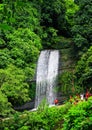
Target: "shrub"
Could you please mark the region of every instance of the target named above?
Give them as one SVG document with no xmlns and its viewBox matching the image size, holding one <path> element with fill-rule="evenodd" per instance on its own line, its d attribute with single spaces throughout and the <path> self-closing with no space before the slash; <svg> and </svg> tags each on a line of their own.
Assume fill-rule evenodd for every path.
<svg viewBox="0 0 92 130">
<path fill-rule="evenodd" d="M 60 121 L 61 123 L 63 119 L 63 115 L 67 112 L 71 105 L 71 103 L 70 105 L 69 103 L 65 105 L 60 107 L 55 107 L 57 106 L 49 108 L 47 107 L 41 111 L 30 112 L 28 111 L 29 112 L 24 112 L 24 115 L 22 112 L 22 115 L 16 114 L 14 114 L 14 117 L 7 120 L 4 120 L 0 126 L 1 129 L 2 127 L 2 130 L 8 129 L 11 130 L 31 130 L 29 129 L 34 130 L 42 130 L 40 129 L 48 130 L 52 130 L 57 127 L 60 127 L 58 126 Z"/>
<path fill-rule="evenodd" d="M 80 102 L 76 105 L 74 105 L 70 108 L 69 112 L 65 115 L 64 120 L 63 130 L 91 130 L 92 128 L 92 97 L 91 97 L 87 100 L 89 101 Z"/>
</svg>

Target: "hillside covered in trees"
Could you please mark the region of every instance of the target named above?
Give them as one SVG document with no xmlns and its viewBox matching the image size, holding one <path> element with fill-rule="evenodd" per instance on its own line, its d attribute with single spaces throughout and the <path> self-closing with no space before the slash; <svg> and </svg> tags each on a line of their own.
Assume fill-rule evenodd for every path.
<svg viewBox="0 0 92 130">
<path fill-rule="evenodd" d="M 48 49 L 56 49 L 60 50 L 71 47 L 72 60 L 74 60 L 74 65 L 73 72 L 66 72 L 62 75 L 59 76 L 59 85 L 60 91 L 62 91 L 66 94 L 68 90 L 68 97 L 70 93 L 74 94 L 84 92 L 88 89 L 92 92 L 92 17 L 92 0 L 1 0 L 0 3 L 0 116 L 4 118 L 10 116 L 17 112 L 13 108 L 16 106 L 20 106 L 25 103 L 35 98 L 35 87 L 36 87 L 34 83 L 30 83 L 30 80 L 33 80 L 35 76 L 35 71 L 38 58 L 41 50 Z M 17 129 L 20 130 L 25 130 L 23 129 Z M 24 128 L 26 130 L 30 130 L 28 129 Z M 63 89 L 62 87 L 63 84 Z M 13 130 L 15 129 L 10 129 Z"/>
</svg>

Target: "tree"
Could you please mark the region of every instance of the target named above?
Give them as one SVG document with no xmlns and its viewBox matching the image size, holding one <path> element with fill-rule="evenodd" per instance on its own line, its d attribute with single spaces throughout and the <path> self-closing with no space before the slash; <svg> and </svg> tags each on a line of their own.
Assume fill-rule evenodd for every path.
<svg viewBox="0 0 92 130">
<path fill-rule="evenodd" d="M 41 44 L 40 34 L 38 35 L 40 28 L 39 30 L 40 25 L 39 18 L 39 14 L 37 10 L 34 6 L 32 2 L 26 1 L 26 2 L 18 0 L 14 1 L 3 0 L 3 7 L 0 13 L 1 21 L 1 26 L 0 37 L 1 35 L 0 42 L 0 68 L 6 68 L 7 66 L 8 65 L 12 63 L 18 67 L 22 68 L 26 68 L 23 70 L 26 71 L 26 69 L 28 74 L 28 68 L 30 65 L 29 72 L 29 76 L 31 75 L 30 79 L 34 73 L 33 72 L 33 71 L 35 67 L 35 63 L 38 57 L 39 52 L 42 47 Z"/>
<path fill-rule="evenodd" d="M 29 100 L 30 100 L 29 94 L 28 89 L 29 91 L 29 86 L 26 82 L 25 80 L 26 78 L 25 74 L 23 70 L 11 65 L 9 66 L 5 70 L 1 69 L 0 70 L 0 91 L 5 95 L 9 102 L 11 102 L 12 105 L 20 105 Z"/>
<path fill-rule="evenodd" d="M 71 34 L 71 27 L 74 26 L 74 22 L 75 24 L 74 20 L 74 16 L 76 12 L 77 12 L 79 8 L 77 4 L 74 3 L 74 0 L 65 0 L 66 9 L 65 16 L 67 22 L 66 29 L 67 27 L 67 32 L 66 32 L 69 36 L 69 37 L 73 36 Z"/>
<path fill-rule="evenodd" d="M 72 29 L 73 38 L 74 42 L 74 48 L 77 54 L 78 51 L 78 56 L 80 56 L 87 51 L 87 50 L 92 44 L 92 36 L 91 38 L 92 34 L 92 17 L 91 19 L 92 11 L 92 0 L 87 0 L 89 1 L 85 0 L 79 0 L 81 1 L 77 1 L 78 6 L 79 4 L 79 9 L 74 18 L 75 22 L 75 24 Z"/>
<path fill-rule="evenodd" d="M 0 116 L 2 117 L 3 116 L 4 117 L 8 115 L 8 117 L 10 113 L 13 112 L 12 108 L 10 107 L 12 107 L 11 103 L 8 102 L 8 99 L 6 95 L 2 93 L 1 89 L 0 91 Z"/>
<path fill-rule="evenodd" d="M 83 86 L 86 91 L 87 87 L 88 89 L 92 89 L 92 45 L 84 55 L 83 53 L 83 55 L 80 60 L 79 60 L 77 65 L 76 68 L 77 83 L 81 86 Z"/>
<path fill-rule="evenodd" d="M 21 1 L 19 0 L 12 1 L 8 0 L 2 0 L 2 4 L 0 4 L 0 51 L 0 88 L 1 86 L 0 91 L 4 94 L 7 99 L 7 101 L 9 101 L 14 105 L 20 105 L 34 97 L 34 86 L 32 87 L 32 91 L 29 84 L 27 81 L 27 79 L 31 79 L 34 77 L 36 64 L 39 53 L 42 48 L 40 34 L 40 15 L 37 9 L 35 8 L 34 3 L 31 2 L 27 0 L 25 2 L 22 0 Z M 30 94 L 28 93 L 31 92 Z"/>
<path fill-rule="evenodd" d="M 65 12 L 66 11 L 65 2 L 64 0 L 38 0 L 40 1 L 33 0 L 34 3 L 36 3 L 35 5 L 38 10 L 38 11 L 40 15 L 40 21 L 42 32 L 41 31 L 41 36 L 43 48 L 47 49 L 54 48 L 55 48 L 55 45 L 61 40 L 58 38 L 58 34 L 63 35 L 65 35 L 66 30 L 66 26 L 64 25 L 66 25 Z"/>
</svg>

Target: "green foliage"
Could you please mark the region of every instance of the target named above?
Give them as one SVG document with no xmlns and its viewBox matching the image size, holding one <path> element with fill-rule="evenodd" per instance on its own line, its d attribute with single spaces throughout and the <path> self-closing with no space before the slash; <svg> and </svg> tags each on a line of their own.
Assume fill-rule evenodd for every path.
<svg viewBox="0 0 92 130">
<path fill-rule="evenodd" d="M 30 80 L 28 83 L 29 87 L 28 91 L 29 95 L 30 98 L 33 99 L 35 98 L 36 88 L 36 83 L 35 82 L 31 83 L 30 84 Z"/>
<path fill-rule="evenodd" d="M 41 101 L 41 102 L 38 107 L 38 112 L 41 112 L 45 110 L 46 109 L 48 109 L 49 105 L 45 98 Z"/>
<path fill-rule="evenodd" d="M 50 49 L 56 48 L 57 42 L 59 41 L 58 34 L 59 33 L 63 35 L 65 34 L 64 32 L 66 29 L 65 25 L 66 25 L 65 13 L 66 9 L 64 0 L 50 0 L 44 1 L 46 0 L 38 1 L 32 0 L 36 3 L 37 3 L 38 6 L 35 7 L 37 7 L 39 12 L 40 12 L 40 21 L 42 30 L 41 35 L 43 48 L 48 49 L 52 48 Z"/>
<path fill-rule="evenodd" d="M 10 55 L 12 60 L 13 58 L 13 61 L 12 62 L 18 67 L 22 67 L 20 68 L 27 66 L 28 66 L 28 64 L 33 62 L 34 63 L 37 59 L 39 53 L 39 49 L 41 49 L 41 41 L 39 37 L 40 36 L 38 36 L 33 32 L 29 29 L 28 28 L 24 29 L 20 28 L 19 29 L 14 31 L 12 34 L 8 34 L 8 36 L 6 33 L 7 40 L 9 41 L 7 45 L 9 50 L 10 50 Z"/>
<path fill-rule="evenodd" d="M 91 17 L 92 11 L 92 5 L 90 4 L 92 1 L 92 0 L 87 1 L 85 0 L 81 0 L 79 2 L 78 1 L 79 9 L 77 13 L 76 14 L 74 19 L 75 23 L 72 29 L 73 37 L 74 41 L 75 45 L 74 43 L 76 54 L 77 52 L 79 56 L 80 56 L 87 51 L 87 50 L 92 44 L 92 36 L 91 38 L 92 32 L 92 27 L 91 25 L 92 21 Z"/>
<path fill-rule="evenodd" d="M 64 72 L 59 76 L 59 85 L 62 86 L 58 88 L 62 90 L 59 90 L 64 94 L 68 96 L 71 94 L 74 94 L 75 93 L 74 86 L 74 78 L 75 78 L 72 72 L 66 72 L 68 71 Z"/>
<path fill-rule="evenodd" d="M 9 51 L 6 47 L 5 49 L 1 49 L 0 52 L 0 68 L 5 68 L 10 62 L 11 64 L 11 59 L 9 53 Z"/>
<path fill-rule="evenodd" d="M 3 10 L 4 4 L 1 4 L 0 2 L 0 10 Z"/>
<path fill-rule="evenodd" d="M 42 25 L 46 25 L 44 26 L 48 25 L 46 26 L 51 26 L 51 24 L 55 26 L 52 27 L 58 27 L 60 21 L 58 20 L 64 20 L 65 7 L 64 9 L 65 5 L 64 0 L 60 1 L 62 0 L 49 0 L 51 1 L 47 0 L 48 1 L 43 0 L 41 3 L 41 12 L 42 16 L 41 17 L 41 21 Z"/>
<path fill-rule="evenodd" d="M 41 37 L 42 37 L 42 41 L 43 43 L 42 44 L 45 50 L 46 49 L 55 48 L 57 44 L 58 41 L 60 41 L 57 36 L 57 30 L 52 27 L 44 28 L 43 26 L 43 33 Z"/>
<path fill-rule="evenodd" d="M 74 3 L 74 0 L 65 0 L 66 5 L 65 3 L 66 7 L 66 13 L 65 17 L 67 22 L 67 26 L 66 27 L 68 32 L 67 32 L 71 37 L 71 28 L 74 24 L 74 19 L 73 21 L 75 13 L 77 12 L 79 8 L 77 7 L 79 6 Z"/>
<path fill-rule="evenodd" d="M 74 72 L 68 71 L 63 72 L 60 76 L 59 74 L 58 83 L 59 84 L 58 91 L 61 92 L 63 95 L 67 95 L 65 96 L 69 98 L 70 95 L 75 96 L 73 95 L 79 94 L 84 92 L 83 87 L 84 86 L 79 85 L 77 80 L 76 82 L 77 78 L 76 80 L 76 74 L 75 76 Z"/>
<path fill-rule="evenodd" d="M 3 116 L 4 117 L 8 115 L 8 117 L 11 111 L 12 111 L 11 106 L 12 106 L 11 103 L 8 102 L 7 96 L 4 95 L 0 89 L 0 116 Z"/>
<path fill-rule="evenodd" d="M 27 2 L 29 1 L 24 2 L 23 0 L 20 1 L 20 0 L 13 1 L 5 0 L 3 2 L 4 7 L 2 11 L 3 14 L 1 15 L 2 17 L 1 21 L 3 21 L 0 23 L 4 24 L 8 24 L 7 25 L 12 27 L 13 28 L 24 28 L 28 27 L 26 28 L 31 28 L 32 32 L 34 30 L 38 30 L 39 22 L 39 15 L 36 8 L 34 8 L 34 6 L 32 2 Z"/>
<path fill-rule="evenodd" d="M 91 49 L 88 49 L 87 53 L 84 54 L 78 62 L 77 66 L 76 67 L 76 72 L 77 80 L 78 84 L 79 84 L 84 87 L 86 88 L 84 89 L 91 88 L 92 84 L 91 82 L 92 80 L 92 47 L 89 48 Z"/>
<path fill-rule="evenodd" d="M 62 130 L 91 130 L 92 126 L 92 110 L 91 112 L 92 106 L 92 97 L 91 97 L 87 100 L 89 101 L 80 102 L 76 105 L 73 105 L 70 109 L 69 111 L 64 118 L 65 118 L 63 128 Z"/>
<path fill-rule="evenodd" d="M 74 15 L 78 10 L 79 9 L 77 5 L 75 4 L 73 0 L 65 0 L 66 4 L 67 11 L 66 12 L 66 18 L 70 25 L 74 25 L 74 23 L 73 19 Z"/>
<path fill-rule="evenodd" d="M 7 65 L 11 63 L 17 66 L 18 67 L 22 67 L 20 68 L 27 66 L 28 68 L 28 65 L 31 61 L 33 63 L 32 66 L 31 64 L 32 68 L 34 63 L 33 62 L 36 62 L 37 58 L 38 53 L 39 55 L 39 51 L 41 48 L 41 40 L 37 33 L 39 33 L 40 28 L 39 17 L 39 13 L 38 13 L 36 8 L 34 8 L 33 3 L 27 1 L 25 2 L 17 0 L 18 1 L 10 1 L 4 0 L 3 3 L 4 3 L 3 6 L 4 6 L 1 13 L 0 11 L 1 21 L 0 28 L 1 26 L 0 37 L 1 35 L 0 44 L 0 49 L 2 49 L 0 52 L 1 59 L 0 66 L 1 68 L 5 68 Z"/>
<path fill-rule="evenodd" d="M 17 114 L 14 114 L 14 117 L 9 119 L 10 120 L 5 120 L 3 121 L 1 126 L 0 127 L 3 129 L 1 130 L 8 128 L 6 129 L 13 130 L 17 130 L 15 129 L 22 130 L 31 130 L 29 129 L 34 130 L 41 130 L 39 129 L 51 130 L 57 127 L 59 127 L 58 124 L 58 122 L 62 121 L 63 117 L 63 116 L 68 110 L 71 106 L 71 104 L 67 103 L 69 104 L 64 105 L 66 106 L 59 107 L 55 107 L 49 108 L 47 106 L 47 108 L 43 110 L 39 113 L 39 110 L 34 112 L 25 112 L 25 113 L 21 115 Z"/>
<path fill-rule="evenodd" d="M 20 105 L 27 101 L 29 101 L 30 98 L 34 98 L 34 95 L 35 87 L 33 87 L 29 88 L 30 84 L 25 81 L 28 79 L 32 79 L 34 75 L 35 71 L 36 63 L 41 47 L 42 48 L 41 44 L 41 40 L 38 34 L 40 31 L 40 24 L 39 19 L 40 15 L 35 7 L 33 3 L 26 0 L 25 2 L 22 0 L 11 1 L 7 0 L 3 0 L 2 3 L 1 5 L 0 3 L 0 21 L 1 19 L 0 28 L 0 89 L 7 98 L 8 101 L 12 103 L 12 105 Z"/>
<path fill-rule="evenodd" d="M 23 103 L 24 102 L 28 101 L 30 99 L 29 97 L 29 93 L 28 91 L 29 87 L 27 83 L 25 82 L 26 76 L 25 78 L 25 74 L 22 69 L 17 68 L 14 66 L 10 65 L 7 69 L 3 70 L 4 69 L 0 69 L 0 91 L 2 91 L 5 96 L 6 94 L 7 99 L 8 97 L 8 101 L 9 101 L 14 105 L 18 105 Z"/>
</svg>

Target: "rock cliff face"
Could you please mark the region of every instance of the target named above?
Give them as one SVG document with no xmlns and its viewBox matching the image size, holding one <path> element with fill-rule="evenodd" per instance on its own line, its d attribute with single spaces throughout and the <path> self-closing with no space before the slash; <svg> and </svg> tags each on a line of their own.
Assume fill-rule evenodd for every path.
<svg viewBox="0 0 92 130">
<path fill-rule="evenodd" d="M 59 74 L 61 75 L 65 72 L 73 72 L 74 70 L 75 62 L 74 58 L 72 54 L 72 48 L 71 47 L 67 47 L 67 48 L 60 49 L 60 58 L 59 62 L 60 60 L 59 67 Z M 60 104 L 61 104 L 65 101 L 66 97 L 60 90 L 57 95 L 57 99 L 58 99 Z M 60 88 L 62 85 L 63 84 L 60 84 Z M 59 88 L 59 85 L 58 86 Z"/>
<path fill-rule="evenodd" d="M 70 48 L 63 48 L 65 49 L 61 49 L 60 52 L 60 62 L 59 69 L 59 73 L 61 73 L 65 71 L 72 71 L 74 68 L 74 64 L 75 62 L 71 52 L 73 50 Z"/>
<path fill-rule="evenodd" d="M 34 100 L 29 102 L 28 102 L 22 105 L 23 106 L 14 107 L 15 110 L 18 111 L 30 110 L 34 108 L 34 104 L 35 104 Z"/>
</svg>

